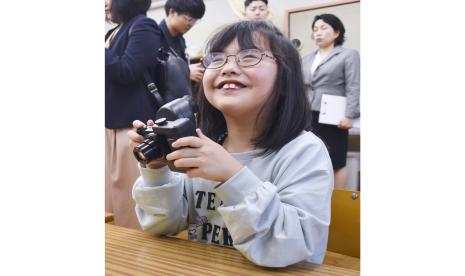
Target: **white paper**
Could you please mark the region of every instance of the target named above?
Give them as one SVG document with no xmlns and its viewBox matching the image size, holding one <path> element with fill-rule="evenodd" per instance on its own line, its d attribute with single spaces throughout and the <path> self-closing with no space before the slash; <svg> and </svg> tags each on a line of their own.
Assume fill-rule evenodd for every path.
<svg viewBox="0 0 465 276">
<path fill-rule="evenodd" d="M 320 113 L 318 122 L 322 124 L 338 125 L 345 116 L 346 102 L 346 97 L 340 96 L 331 95 L 323 94 L 322 97 L 320 109 Z M 360 128 L 360 120 L 361 119 L 357 118 L 353 120 L 353 128 Z"/>
</svg>

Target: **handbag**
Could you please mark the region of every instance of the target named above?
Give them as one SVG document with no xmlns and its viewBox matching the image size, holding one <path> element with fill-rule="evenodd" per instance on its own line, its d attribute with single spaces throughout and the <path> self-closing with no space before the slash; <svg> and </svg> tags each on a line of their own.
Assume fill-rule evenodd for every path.
<svg viewBox="0 0 465 276">
<path fill-rule="evenodd" d="M 178 98 L 180 98 L 186 95 L 192 95 L 190 79 L 190 74 L 189 67 L 186 61 L 180 57 L 176 51 L 169 46 L 163 33 L 161 30 L 160 35 L 161 48 L 157 49 L 158 52 L 155 69 L 156 75 L 154 80 L 148 70 L 143 73 L 143 77 L 148 91 L 152 94 L 156 101 L 158 108 L 162 106 L 166 103 Z M 133 26 L 131 26 L 129 30 L 129 35 L 131 34 Z"/>
<path fill-rule="evenodd" d="M 166 44 L 158 50 L 157 66 L 156 70 L 157 74 L 156 80 L 157 86 L 155 84 L 150 78 L 146 78 L 147 87 L 152 94 L 153 85 L 157 87 L 159 93 L 165 102 L 169 102 L 175 99 L 180 98 L 186 95 L 192 95 L 189 68 L 187 62 L 173 49 Z M 147 71 L 146 76 L 150 77 Z"/>
</svg>

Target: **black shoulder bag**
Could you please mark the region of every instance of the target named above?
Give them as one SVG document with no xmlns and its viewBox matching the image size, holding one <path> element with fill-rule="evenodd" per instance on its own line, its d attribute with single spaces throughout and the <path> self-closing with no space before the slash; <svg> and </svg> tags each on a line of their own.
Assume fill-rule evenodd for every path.
<svg viewBox="0 0 465 276">
<path fill-rule="evenodd" d="M 168 44 L 162 42 L 162 46 L 158 51 L 157 65 L 156 72 L 157 72 L 156 83 L 158 83 L 158 90 L 165 102 L 169 102 L 175 99 L 180 98 L 186 95 L 192 95 L 191 88 L 189 67 L 186 61 L 181 57 L 178 54 L 175 50 L 168 46 Z M 150 77 L 147 71 L 144 75 L 148 90 L 152 93 L 154 86 L 157 87 Z M 165 40 L 162 35 L 162 40 Z"/>
<path fill-rule="evenodd" d="M 185 95 L 192 95 L 191 88 L 189 67 L 185 60 L 178 55 L 175 50 L 170 47 L 169 46 L 162 30 L 160 30 L 160 38 L 161 46 L 158 50 L 157 48 L 158 54 L 156 62 L 156 80 L 154 80 L 147 69 L 143 75 L 148 91 L 153 95 L 159 108 L 166 103 L 171 101 L 177 98 L 181 98 Z M 133 25 L 129 31 L 129 35 L 131 34 Z"/>
</svg>

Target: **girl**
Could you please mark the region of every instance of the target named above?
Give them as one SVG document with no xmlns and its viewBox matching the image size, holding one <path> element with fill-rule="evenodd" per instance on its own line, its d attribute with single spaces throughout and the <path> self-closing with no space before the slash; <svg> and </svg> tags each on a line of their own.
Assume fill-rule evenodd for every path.
<svg viewBox="0 0 465 276">
<path fill-rule="evenodd" d="M 133 195 L 140 224 L 145 231 L 160 235 L 173 235 L 187 228 L 191 240 L 234 247 L 255 264 L 272 267 L 282 267 L 305 260 L 314 263 L 322 263 L 325 254 L 330 216 L 331 195 L 333 188 L 333 174 L 329 155 L 322 141 L 312 133 L 308 132 L 310 112 L 303 84 L 299 55 L 290 42 L 274 27 L 263 21 L 243 21 L 226 26 L 214 35 L 207 44 L 205 57 L 203 63 L 206 68 L 200 93 L 197 137 L 186 137 L 178 139 L 173 145 L 177 150 L 167 155 L 167 160 L 173 160 L 176 167 L 190 168 L 186 174 L 173 173 L 160 161 L 155 161 L 140 169 L 141 176 L 134 185 Z M 143 139 L 134 130 L 128 133 L 132 141 L 140 143 Z M 137 128 L 143 126 L 142 121 L 135 121 L 133 125 Z"/>
</svg>

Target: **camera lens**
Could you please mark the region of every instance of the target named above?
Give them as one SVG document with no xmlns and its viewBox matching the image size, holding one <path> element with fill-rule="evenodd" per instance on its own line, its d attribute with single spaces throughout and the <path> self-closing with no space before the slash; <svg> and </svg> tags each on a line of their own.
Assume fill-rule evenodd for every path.
<svg viewBox="0 0 465 276">
<path fill-rule="evenodd" d="M 162 159 L 164 155 L 162 149 L 160 145 L 161 141 L 158 141 L 161 139 L 156 135 L 151 135 L 149 139 L 144 140 L 144 142 L 138 145 L 138 146 L 133 149 L 133 153 L 135 157 L 139 162 L 144 163 L 148 163 L 152 161 L 153 160 Z"/>
</svg>

